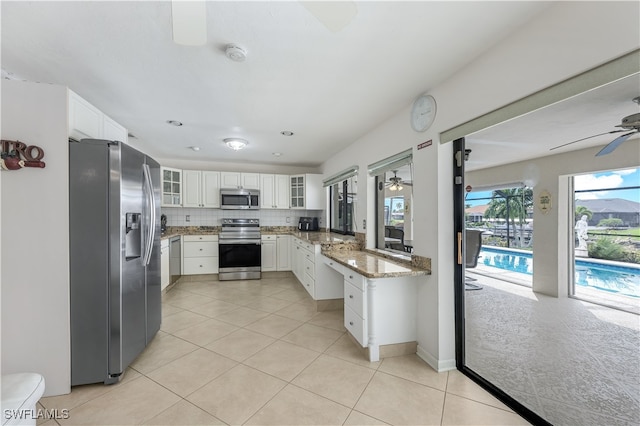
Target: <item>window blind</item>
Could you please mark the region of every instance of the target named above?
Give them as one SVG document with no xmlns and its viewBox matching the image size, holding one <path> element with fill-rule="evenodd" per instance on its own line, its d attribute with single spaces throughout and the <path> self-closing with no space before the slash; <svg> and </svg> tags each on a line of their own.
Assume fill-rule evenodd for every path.
<svg viewBox="0 0 640 426">
<path fill-rule="evenodd" d="M 375 176 L 379 175 L 388 171 L 397 169 L 401 167 L 412 163 L 412 148 L 382 160 L 372 164 L 368 165 L 368 172 L 370 176 Z"/>
<path fill-rule="evenodd" d="M 358 174 L 359 168 L 358 166 L 353 166 L 349 168 L 329 177 L 329 178 L 323 180 L 323 186 L 326 187 L 330 186 L 336 183 L 341 182 L 345 180 Z"/>
</svg>

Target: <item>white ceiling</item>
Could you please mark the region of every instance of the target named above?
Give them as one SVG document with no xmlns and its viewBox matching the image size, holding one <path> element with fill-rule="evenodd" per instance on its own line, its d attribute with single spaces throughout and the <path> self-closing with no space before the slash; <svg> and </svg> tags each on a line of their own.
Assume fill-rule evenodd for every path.
<svg viewBox="0 0 640 426">
<path fill-rule="evenodd" d="M 631 100 L 640 95 L 640 74 L 635 74 L 522 116 L 472 134 L 465 138 L 465 147 L 472 150 L 464 170 L 471 171 L 579 149 L 604 145 L 629 131 L 590 138 L 561 148 L 549 150 L 560 145 L 599 134 L 620 129 L 615 126 L 620 124 L 623 117 L 640 112 L 640 106 Z M 640 132 L 625 140 L 625 144 L 638 143 Z"/>
<path fill-rule="evenodd" d="M 127 128 L 136 138 L 134 144 L 156 158 L 165 158 L 316 166 L 405 107 L 419 94 L 428 91 L 507 36 L 551 3 L 537 2 L 356 2 L 357 15 L 341 30 L 330 31 L 301 2 L 207 2 L 208 43 L 200 47 L 181 46 L 172 42 L 171 2 L 12 2 L 2 1 L 2 73 L 12 78 L 66 85 Z M 231 62 L 224 54 L 224 45 L 235 42 L 249 53 L 245 63 Z M 234 152 L 223 146 L 222 138 L 241 137 L 251 142 L 246 150 Z M 621 115 L 618 111 L 598 126 L 598 131 L 618 123 Z M 533 138 L 539 127 L 517 129 L 518 136 Z M 500 144 L 512 141 L 502 135 L 487 133 L 482 138 L 496 138 Z M 183 127 L 168 126 L 167 120 L 183 121 Z M 291 138 L 280 135 L 282 129 L 296 132 Z M 200 147 L 199 153 L 188 149 L 192 146 Z"/>
</svg>

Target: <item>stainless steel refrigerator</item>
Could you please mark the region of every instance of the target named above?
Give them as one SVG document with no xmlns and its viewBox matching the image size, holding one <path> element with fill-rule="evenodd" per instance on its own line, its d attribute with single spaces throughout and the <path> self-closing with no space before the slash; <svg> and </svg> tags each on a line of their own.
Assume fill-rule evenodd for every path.
<svg viewBox="0 0 640 426">
<path fill-rule="evenodd" d="M 103 382 L 108 384 L 117 382 L 126 368 L 144 349 L 160 328 L 161 316 L 160 251 L 160 165 L 153 159 L 123 143 L 103 140 L 85 139 L 79 142 L 69 141 L 70 231 L 71 385 Z"/>
</svg>

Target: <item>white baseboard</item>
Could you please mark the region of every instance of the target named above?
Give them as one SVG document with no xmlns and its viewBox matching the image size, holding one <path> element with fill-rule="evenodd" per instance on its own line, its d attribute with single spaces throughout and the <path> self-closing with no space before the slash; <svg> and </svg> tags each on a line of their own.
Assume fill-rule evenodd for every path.
<svg viewBox="0 0 640 426">
<path fill-rule="evenodd" d="M 456 369 L 456 363 L 455 359 L 444 360 L 440 361 L 435 357 L 418 345 L 416 354 L 434 369 L 438 372 L 442 372 Z"/>
</svg>

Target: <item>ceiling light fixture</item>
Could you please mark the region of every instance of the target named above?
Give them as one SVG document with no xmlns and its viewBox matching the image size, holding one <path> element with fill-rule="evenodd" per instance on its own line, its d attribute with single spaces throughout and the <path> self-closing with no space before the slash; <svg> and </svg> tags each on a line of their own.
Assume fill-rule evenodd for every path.
<svg viewBox="0 0 640 426">
<path fill-rule="evenodd" d="M 183 123 L 179 121 L 175 120 L 167 120 L 166 123 L 174 126 L 179 127 L 183 125 Z"/>
<path fill-rule="evenodd" d="M 241 62 L 245 61 L 246 57 L 246 51 L 238 46 L 234 44 L 228 44 L 225 49 L 225 53 L 228 58 L 236 62 Z"/>
<path fill-rule="evenodd" d="M 249 144 L 246 140 L 238 138 L 227 138 L 223 140 L 228 147 L 236 151 L 240 150 L 244 148 Z"/>
<path fill-rule="evenodd" d="M 403 189 L 402 185 L 401 185 L 398 183 L 393 183 L 389 188 L 389 190 L 394 191 L 398 190 L 398 191 Z"/>
<path fill-rule="evenodd" d="M 284 130 L 285 131 L 281 131 L 280 133 L 285 136 L 292 136 L 295 134 L 292 131 Z"/>
<path fill-rule="evenodd" d="M 200 150 L 201 149 L 197 146 L 193 146 L 191 147 L 190 148 L 190 149 L 196 152 Z"/>
<path fill-rule="evenodd" d="M 273 152 L 272 155 L 276 157 L 280 157 L 282 154 L 283 153 L 277 152 Z"/>
</svg>

